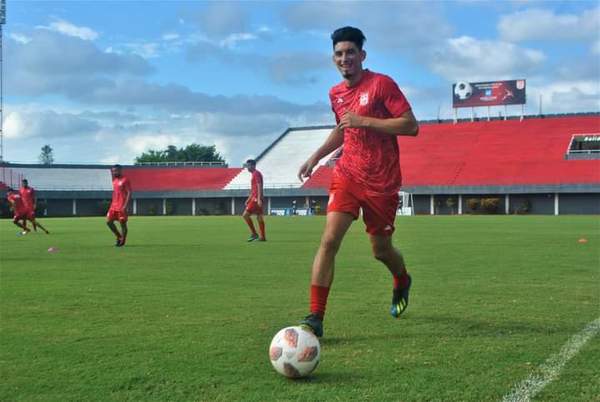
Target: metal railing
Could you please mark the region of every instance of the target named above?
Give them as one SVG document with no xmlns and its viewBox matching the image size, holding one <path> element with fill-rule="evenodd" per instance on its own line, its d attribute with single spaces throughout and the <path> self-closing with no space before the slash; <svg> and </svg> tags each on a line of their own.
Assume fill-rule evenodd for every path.
<svg viewBox="0 0 600 402">
<path fill-rule="evenodd" d="M 224 167 L 228 167 L 227 163 L 223 162 L 218 162 L 212 161 L 208 162 L 196 161 L 184 161 L 180 162 L 145 162 L 135 163 L 134 166 L 140 166 L 144 167 L 148 166 L 157 167 Z"/>
<path fill-rule="evenodd" d="M 299 182 L 295 183 L 291 183 L 264 183 L 263 186 L 264 189 L 281 189 L 298 188 L 302 187 L 302 183 Z M 250 183 L 246 184 L 241 184 L 227 185 L 225 189 L 230 190 L 242 190 L 250 188 Z"/>
</svg>

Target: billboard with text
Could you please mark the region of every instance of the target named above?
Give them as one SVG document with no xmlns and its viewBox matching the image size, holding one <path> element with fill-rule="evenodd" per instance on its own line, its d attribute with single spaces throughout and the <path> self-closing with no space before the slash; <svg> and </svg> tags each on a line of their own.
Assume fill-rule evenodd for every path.
<svg viewBox="0 0 600 402">
<path fill-rule="evenodd" d="M 453 108 L 488 106 L 525 104 L 526 98 L 526 81 L 524 80 L 514 80 L 470 83 L 468 82 L 460 82 L 453 84 L 452 88 L 453 100 Z"/>
</svg>

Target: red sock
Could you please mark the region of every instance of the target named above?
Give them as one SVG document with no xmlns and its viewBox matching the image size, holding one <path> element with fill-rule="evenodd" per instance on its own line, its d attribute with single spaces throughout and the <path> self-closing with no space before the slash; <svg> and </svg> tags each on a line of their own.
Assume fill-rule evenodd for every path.
<svg viewBox="0 0 600 402">
<path fill-rule="evenodd" d="M 402 268 L 401 274 L 399 276 L 397 275 L 393 275 L 394 289 L 399 288 L 403 289 L 404 288 L 408 287 L 408 277 L 407 272 L 405 268 Z"/>
<path fill-rule="evenodd" d="M 262 239 L 264 239 L 266 238 L 265 233 L 265 226 L 264 221 L 260 221 L 259 224 L 260 235 Z"/>
<path fill-rule="evenodd" d="M 310 304 L 310 309 L 311 313 L 317 314 L 321 319 L 323 319 L 325 312 L 327 301 L 328 296 L 330 288 L 316 285 L 311 285 Z"/>
<path fill-rule="evenodd" d="M 251 218 L 248 218 L 246 221 L 246 222 L 250 229 L 252 234 L 255 235 L 257 234 L 256 231 L 255 227 Z"/>
</svg>

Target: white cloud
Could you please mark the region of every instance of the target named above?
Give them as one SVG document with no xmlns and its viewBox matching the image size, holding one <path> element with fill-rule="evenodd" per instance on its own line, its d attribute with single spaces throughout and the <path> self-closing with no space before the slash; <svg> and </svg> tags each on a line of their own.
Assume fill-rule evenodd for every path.
<svg viewBox="0 0 600 402">
<path fill-rule="evenodd" d="M 69 36 L 77 37 L 84 40 L 95 40 L 100 35 L 92 29 L 88 27 L 82 26 L 77 26 L 67 21 L 59 19 L 48 26 L 43 26 L 38 28 L 46 29 L 60 33 Z"/>
<path fill-rule="evenodd" d="M 147 134 L 136 135 L 126 139 L 125 144 L 129 150 L 134 152 L 136 154 L 140 154 L 151 149 L 156 150 L 161 150 L 165 148 L 170 145 L 180 146 L 183 142 L 181 137 L 177 135 L 167 134 L 161 134 L 159 135 L 151 133 Z"/>
<path fill-rule="evenodd" d="M 463 79 L 469 81 L 493 79 L 503 79 L 519 77 L 526 77 L 543 63 L 546 57 L 541 51 L 519 47 L 513 44 L 501 41 L 480 40 L 469 36 L 463 36 L 448 39 L 435 49 L 433 57 L 429 61 L 432 71 L 452 81 Z"/>
<path fill-rule="evenodd" d="M 498 24 L 498 29 L 501 36 L 504 40 L 511 41 L 542 40 L 597 38 L 600 30 L 600 7 L 596 7 L 585 11 L 578 15 L 572 14 L 556 14 L 554 11 L 546 9 L 530 9 L 502 16 Z"/>
<path fill-rule="evenodd" d="M 234 33 L 229 35 L 218 43 L 222 47 L 231 48 L 235 47 L 238 42 L 254 40 L 257 39 L 257 36 L 251 33 Z"/>
<path fill-rule="evenodd" d="M 162 39 L 166 41 L 171 41 L 176 40 L 180 38 L 180 35 L 176 33 L 166 33 L 162 35 Z"/>
<path fill-rule="evenodd" d="M 548 84 L 528 85 L 529 108 L 533 107 L 535 113 L 539 108 L 539 97 L 542 96 L 542 103 L 543 113 L 559 113 L 582 112 L 600 112 L 600 83 L 596 80 L 581 80 L 577 81 L 558 81 Z"/>
<path fill-rule="evenodd" d="M 15 112 L 11 112 L 5 117 L 3 125 L 3 131 L 4 135 L 7 139 L 23 137 L 24 128 L 25 124 L 22 117 L 19 113 Z"/>
<path fill-rule="evenodd" d="M 17 33 L 11 33 L 10 36 L 10 38 L 17 42 L 21 44 L 26 44 L 30 42 L 31 40 L 31 38 L 25 35 Z"/>
<path fill-rule="evenodd" d="M 68 137 L 95 133 L 100 127 L 95 121 L 70 113 L 60 113 L 50 110 L 25 110 L 14 110 L 6 116 L 4 126 L 4 133 L 7 139 L 16 139 L 36 137 L 53 138 Z"/>
</svg>

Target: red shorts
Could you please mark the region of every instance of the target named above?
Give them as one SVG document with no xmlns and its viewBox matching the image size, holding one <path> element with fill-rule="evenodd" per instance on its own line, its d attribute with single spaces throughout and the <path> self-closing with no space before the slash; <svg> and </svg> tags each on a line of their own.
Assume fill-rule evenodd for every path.
<svg viewBox="0 0 600 402">
<path fill-rule="evenodd" d="M 372 235 L 385 236 L 391 236 L 395 230 L 394 223 L 399 202 L 399 198 L 398 194 L 382 194 L 370 192 L 362 186 L 344 179 L 334 176 L 331 184 L 327 212 L 340 212 L 352 214 L 358 220 L 360 209 L 362 209 L 363 215 L 363 220 L 366 225 L 366 232 Z"/>
<path fill-rule="evenodd" d="M 107 221 L 113 221 L 117 220 L 122 223 L 124 223 L 128 221 L 128 216 L 126 211 L 117 210 L 111 209 L 110 208 L 107 214 Z"/>
<path fill-rule="evenodd" d="M 258 203 L 256 199 L 252 199 L 246 206 L 245 211 L 246 211 L 250 214 L 261 215 L 263 215 L 263 207 L 258 205 Z"/>
<path fill-rule="evenodd" d="M 16 222 L 20 220 L 26 219 L 32 221 L 35 219 L 35 214 L 33 210 L 26 210 L 28 211 L 23 211 L 23 212 L 19 214 L 15 214 L 13 218 L 13 222 Z"/>
</svg>

